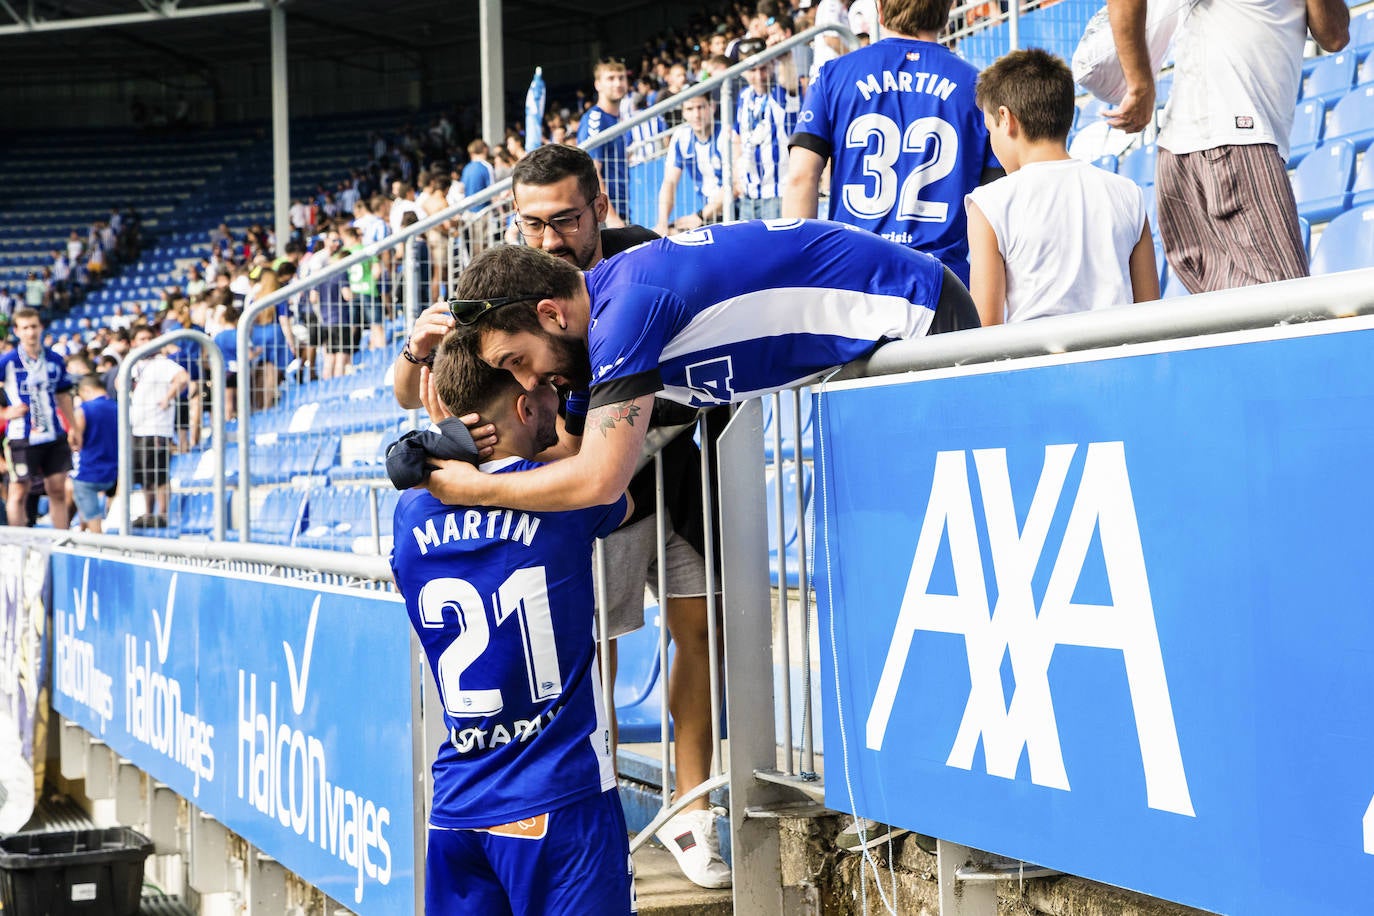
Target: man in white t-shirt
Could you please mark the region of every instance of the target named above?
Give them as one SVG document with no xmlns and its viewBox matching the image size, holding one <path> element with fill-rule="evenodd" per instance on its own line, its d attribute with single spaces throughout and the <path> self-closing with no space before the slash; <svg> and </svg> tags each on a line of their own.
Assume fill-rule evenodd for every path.
<svg viewBox="0 0 1374 916">
<path fill-rule="evenodd" d="M 1193 293 L 1307 276 L 1309 260 L 1300 235 L 1296 206 L 1285 168 L 1307 32 L 1327 51 L 1338 51 L 1349 42 L 1349 9 L 1342 0 L 1198 0 L 1180 25 L 1175 52 L 1175 77 L 1164 126 L 1158 138 L 1157 196 L 1161 234 L 1169 267 Z M 1122 105 L 1107 114 L 1110 123 L 1130 133 L 1143 129 L 1153 117 L 1155 102 L 1153 74 L 1145 39 L 1145 0 L 1109 0 L 1115 42 L 1128 86 Z"/>
<path fill-rule="evenodd" d="M 134 385 L 130 398 L 130 423 L 133 440 L 133 483 L 142 487 L 148 507 L 144 515 L 130 523 L 130 528 L 163 528 L 167 526 L 169 469 L 172 452 L 176 441 L 176 415 L 177 399 L 190 382 L 188 372 L 169 357 L 179 349 L 173 343 L 134 366 Z M 140 327 L 134 335 L 134 347 L 142 346 L 153 339 L 151 328 Z"/>
</svg>

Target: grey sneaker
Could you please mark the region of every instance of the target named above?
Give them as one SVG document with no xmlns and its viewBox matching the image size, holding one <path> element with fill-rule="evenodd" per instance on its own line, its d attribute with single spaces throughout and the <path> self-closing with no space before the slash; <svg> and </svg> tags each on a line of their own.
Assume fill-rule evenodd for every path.
<svg viewBox="0 0 1374 916">
<path fill-rule="evenodd" d="M 907 829 L 891 826 L 868 818 L 850 818 L 836 837 L 836 844 L 840 849 L 850 852 L 859 852 L 865 849 L 872 849 L 909 832 Z"/>
</svg>

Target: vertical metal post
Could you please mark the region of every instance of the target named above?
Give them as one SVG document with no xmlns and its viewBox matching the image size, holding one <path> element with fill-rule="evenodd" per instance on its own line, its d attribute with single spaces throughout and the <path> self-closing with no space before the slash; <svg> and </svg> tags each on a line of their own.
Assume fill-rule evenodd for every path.
<svg viewBox="0 0 1374 916">
<path fill-rule="evenodd" d="M 778 580 L 777 596 L 779 646 L 782 666 L 782 679 L 783 741 L 785 749 L 785 771 L 788 776 L 794 774 L 794 759 L 791 720 L 792 705 L 790 683 L 790 600 L 787 587 L 786 521 L 785 493 L 783 473 L 785 465 L 782 456 L 782 393 L 776 392 L 771 396 L 773 405 L 774 481 L 775 505 L 774 517 L 777 534 L 778 564 Z M 807 611 L 803 604 L 802 612 Z"/>
<path fill-rule="evenodd" d="M 735 100 L 736 84 L 735 79 L 726 79 L 721 88 L 721 99 L 720 124 L 722 143 L 722 159 L 723 208 L 720 219 L 723 224 L 735 222 L 734 171 Z"/>
<path fill-rule="evenodd" d="M 380 521 L 378 487 L 369 487 L 369 509 L 374 555 L 382 556 L 381 544 Z"/>
<path fill-rule="evenodd" d="M 430 762 L 431 748 L 436 748 L 446 738 L 442 707 L 428 668 L 426 655 L 418 635 L 411 631 L 411 704 L 412 808 L 414 831 L 412 840 L 416 877 L 414 884 L 414 913 L 424 912 L 424 880 L 417 879 L 425 873 L 429 803 L 433 796 L 432 773 Z"/>
<path fill-rule="evenodd" d="M 291 199 L 289 134 L 287 50 L 285 12 L 279 2 L 273 2 L 270 11 L 271 31 L 270 35 L 271 63 L 273 143 L 274 227 L 277 243 L 277 254 L 281 254 L 291 232 L 289 213 Z"/>
<path fill-rule="evenodd" d="M 996 883 L 991 881 L 963 882 L 957 876 L 957 870 L 966 865 L 976 865 L 985 855 L 967 847 L 942 840 L 937 840 L 937 876 L 941 916 L 995 916 L 998 911 L 997 902 Z"/>
<path fill-rule="evenodd" d="M 801 404 L 802 389 L 794 389 L 789 393 L 793 400 L 793 438 L 796 455 L 794 470 L 798 477 L 795 493 L 798 531 L 799 601 L 801 615 L 803 716 L 802 721 L 803 738 L 802 775 L 811 778 L 815 777 L 813 710 L 811 700 L 811 645 L 810 630 L 811 610 L 808 553 L 808 528 L 806 522 L 806 495 L 804 491 L 805 478 L 802 473 L 802 458 L 804 446 L 802 439 Z M 805 396 L 810 399 L 809 390 Z"/>
<path fill-rule="evenodd" d="M 212 365 L 211 410 L 213 481 L 212 537 L 216 542 L 224 542 L 226 533 L 225 505 L 226 501 L 226 423 L 225 382 L 227 370 L 226 362 L 219 346 L 208 335 L 209 345 L 201 344 L 210 355 Z"/>
<path fill-rule="evenodd" d="M 614 704 L 614 687 L 610 664 L 611 641 L 608 632 L 609 617 L 607 577 L 604 539 L 598 539 L 594 542 L 593 557 L 594 586 L 596 598 L 597 621 L 598 655 L 601 681 L 603 688 L 603 706 L 609 728 L 615 715 Z"/>
<path fill-rule="evenodd" d="M 724 617 L 726 636 L 729 733 L 730 815 L 733 861 L 733 911 L 758 916 L 782 916 L 784 909 L 781 881 L 780 844 L 776 818 L 747 818 L 747 809 L 788 801 L 791 791 L 755 778 L 755 771 L 775 768 L 777 754 L 774 715 L 774 683 L 771 668 L 754 663 L 757 658 L 771 658 L 772 630 L 767 562 L 767 531 L 764 496 L 761 399 L 753 399 L 740 406 L 718 442 L 720 487 L 722 576 L 728 609 Z"/>
<path fill-rule="evenodd" d="M 1020 50 L 1020 0 L 1008 0 L 1009 4 L 1008 10 L 1009 14 L 1008 27 L 1009 51 Z"/>
<path fill-rule="evenodd" d="M 657 569 L 657 590 L 660 617 L 659 654 L 659 675 L 662 680 L 662 688 L 660 692 L 660 730 L 661 790 L 663 804 L 666 808 L 672 802 L 672 788 L 669 776 L 671 765 L 669 742 L 669 701 L 668 680 L 670 672 L 668 653 L 669 633 L 667 623 L 667 561 L 666 556 L 667 522 L 665 507 L 665 490 L 662 454 L 661 450 L 654 454 L 655 480 L 655 502 Z"/>
<path fill-rule="evenodd" d="M 504 143 L 504 77 L 502 19 L 502 0 L 479 0 L 479 34 L 481 78 L 481 102 L 483 138 L 493 146 Z"/>
<path fill-rule="evenodd" d="M 418 262 L 415 251 L 416 247 L 412 238 L 403 242 L 402 269 L 402 286 L 407 339 L 411 336 L 415 324 L 422 309 L 420 299 L 418 276 Z M 412 409 L 407 412 L 411 429 L 418 429 L 421 424 L 421 413 L 419 409 Z"/>
<path fill-rule="evenodd" d="M 699 438 L 702 444 L 700 455 L 704 517 L 705 574 L 707 596 L 707 630 L 710 685 L 712 751 L 711 776 L 719 775 L 724 765 L 722 753 L 720 721 L 721 696 L 719 644 L 717 618 L 719 610 L 716 560 L 721 554 L 716 535 L 712 496 L 715 488 L 711 472 L 709 431 L 707 416 L 698 419 Z"/>
</svg>

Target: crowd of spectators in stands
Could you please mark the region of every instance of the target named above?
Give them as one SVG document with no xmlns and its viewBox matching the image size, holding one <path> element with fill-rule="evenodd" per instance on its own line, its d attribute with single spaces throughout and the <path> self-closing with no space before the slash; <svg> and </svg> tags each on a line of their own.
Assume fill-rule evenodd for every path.
<svg viewBox="0 0 1374 916">
<path fill-rule="evenodd" d="M 84 233 L 79 229 L 72 229 L 65 243 L 49 251 L 50 264 L 28 272 L 23 282 L 16 284 L 0 283 L 0 337 L 7 337 L 12 314 L 21 307 L 37 309 L 45 316 L 64 316 L 119 265 L 136 260 L 139 252 L 141 227 L 137 210 L 123 212 L 120 207 L 114 207 L 107 218 L 93 220 Z"/>
</svg>

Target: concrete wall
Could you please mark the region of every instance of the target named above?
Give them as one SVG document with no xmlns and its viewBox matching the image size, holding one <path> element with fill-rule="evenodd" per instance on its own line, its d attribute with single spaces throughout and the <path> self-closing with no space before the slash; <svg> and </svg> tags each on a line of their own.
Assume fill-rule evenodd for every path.
<svg viewBox="0 0 1374 916">
<path fill-rule="evenodd" d="M 798 913 L 807 911 L 828 916 L 858 916 L 865 913 L 860 875 L 863 861 L 859 855 L 839 852 L 833 841 L 839 829 L 839 817 L 782 820 L 783 886 L 794 889 L 788 895 Z M 998 882 L 998 914 L 1021 916 L 1204 916 L 1202 911 L 1082 879 L 1065 876 L 1061 877 Z M 919 837 L 909 834 L 893 841 L 892 866 L 887 863 L 886 846 L 877 851 L 878 877 L 870 867 L 867 876 L 867 914 L 885 912 L 874 881 L 879 879 L 891 901 L 895 874 L 896 912 L 908 916 L 939 916 L 936 856 L 923 849 Z"/>
</svg>

